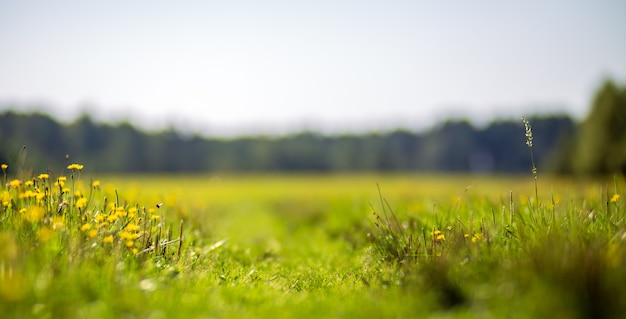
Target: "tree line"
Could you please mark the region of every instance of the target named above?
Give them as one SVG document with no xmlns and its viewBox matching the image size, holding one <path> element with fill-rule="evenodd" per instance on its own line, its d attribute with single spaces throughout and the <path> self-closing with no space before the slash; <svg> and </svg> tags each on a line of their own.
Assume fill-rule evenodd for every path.
<svg viewBox="0 0 626 319">
<path fill-rule="evenodd" d="M 427 131 L 398 130 L 380 133 L 327 135 L 309 131 L 283 136 L 253 136 L 234 138 L 195 136 L 185 136 L 172 129 L 160 132 L 146 132 L 138 130 L 128 122 L 116 124 L 97 123 L 86 114 L 69 124 L 62 124 L 45 113 L 0 112 L 0 161 L 39 172 L 61 170 L 69 161 L 87 164 L 91 172 L 205 172 L 226 171 L 249 172 L 272 171 L 303 171 L 326 172 L 353 171 L 415 171 L 515 173 L 530 171 L 531 160 L 525 140 L 523 123 L 518 119 L 495 120 L 482 128 L 477 128 L 466 120 L 448 120 Z M 626 172 L 626 87 L 621 87 L 608 80 L 598 90 L 594 98 L 589 115 L 579 124 L 567 115 L 535 116 L 529 117 L 533 132 L 533 156 L 539 170 L 561 173 L 601 174 L 605 173 Z"/>
</svg>

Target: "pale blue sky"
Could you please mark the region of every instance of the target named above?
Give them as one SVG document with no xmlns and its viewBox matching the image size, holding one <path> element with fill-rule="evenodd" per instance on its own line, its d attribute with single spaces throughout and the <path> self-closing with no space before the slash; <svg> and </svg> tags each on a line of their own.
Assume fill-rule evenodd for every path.
<svg viewBox="0 0 626 319">
<path fill-rule="evenodd" d="M 173 123 L 187 130 L 210 134 L 274 133 L 307 128 L 330 132 L 387 129 L 399 126 L 417 129 L 428 127 L 442 118 L 466 116 L 479 123 L 498 117 L 516 117 L 540 112 L 567 111 L 579 118 L 586 113 L 593 92 L 605 77 L 626 81 L 626 1 L 277 1 L 0 1 L 0 104 L 43 105 L 57 117 L 68 121 L 87 109 L 98 119 L 113 121 L 128 119 L 145 128 L 158 129 Z"/>
</svg>

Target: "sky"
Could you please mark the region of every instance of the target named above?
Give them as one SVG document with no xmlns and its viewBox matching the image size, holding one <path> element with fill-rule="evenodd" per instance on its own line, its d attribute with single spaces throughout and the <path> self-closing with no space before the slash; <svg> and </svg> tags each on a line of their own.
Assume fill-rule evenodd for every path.
<svg viewBox="0 0 626 319">
<path fill-rule="evenodd" d="M 173 127 L 184 132 L 211 135 L 281 134 L 301 130 L 313 130 L 330 133 L 359 132 L 404 128 L 418 130 L 430 127 L 447 118 L 467 118 L 478 124 L 501 118 L 565 112 L 579 119 L 586 115 L 594 92 L 607 77 L 619 82 L 626 81 L 626 0 L 488 1 L 339 1 L 207 1 L 110 0 L 106 1 L 0 1 L 0 109 L 43 110 L 65 122 L 87 112 L 96 120 L 112 122 L 128 121 L 143 129 L 156 130 Z"/>
</svg>

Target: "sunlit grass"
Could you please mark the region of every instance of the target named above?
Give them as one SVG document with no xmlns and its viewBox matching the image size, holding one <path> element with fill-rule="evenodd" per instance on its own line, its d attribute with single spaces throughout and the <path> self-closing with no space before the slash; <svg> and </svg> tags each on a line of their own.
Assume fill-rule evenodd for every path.
<svg viewBox="0 0 626 319">
<path fill-rule="evenodd" d="M 2 207 L 0 214 L 0 312 L 9 317 L 72 317 L 109 318 L 294 317 L 408 317 L 435 315 L 457 317 L 617 317 L 625 310 L 622 300 L 626 278 L 626 229 L 624 225 L 623 180 L 575 180 L 544 176 L 535 182 L 532 176 L 498 176 L 415 174 L 267 174 L 145 175 L 89 176 L 88 165 L 65 168 L 65 180 L 44 171 L 27 180 L 14 179 L 9 166 L 3 166 Z"/>
</svg>

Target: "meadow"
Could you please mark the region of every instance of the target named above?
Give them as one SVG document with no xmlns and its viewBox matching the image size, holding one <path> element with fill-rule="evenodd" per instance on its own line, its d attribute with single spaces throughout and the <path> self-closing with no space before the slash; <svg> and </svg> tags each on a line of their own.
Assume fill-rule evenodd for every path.
<svg viewBox="0 0 626 319">
<path fill-rule="evenodd" d="M 4 318 L 313 318 L 343 317 L 372 318 L 428 317 L 443 318 L 620 318 L 626 311 L 626 230 L 622 177 L 580 180 L 533 175 L 511 176 L 457 175 L 403 173 L 385 174 L 275 174 L 123 175 L 91 176 L 88 163 L 67 165 L 58 176 L 36 173 L 26 179 L 16 179 L 11 166 L 3 166 L 2 205 L 0 212 L 0 312 Z"/>
</svg>

